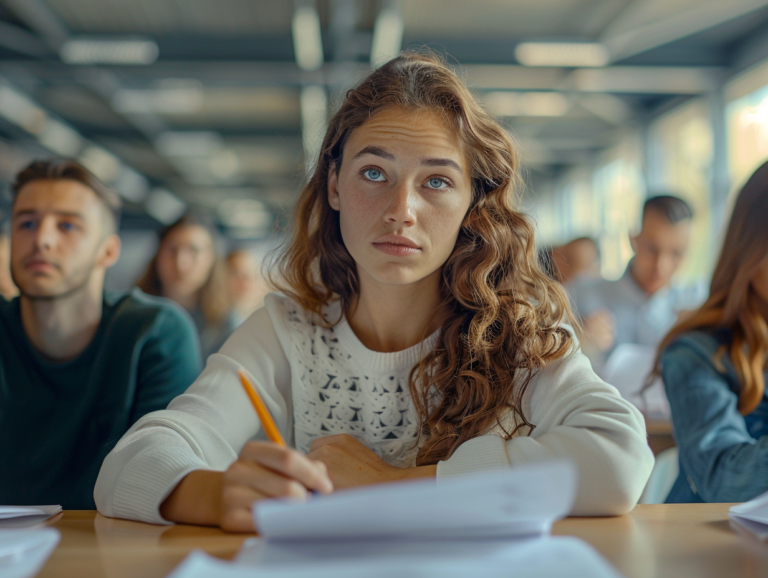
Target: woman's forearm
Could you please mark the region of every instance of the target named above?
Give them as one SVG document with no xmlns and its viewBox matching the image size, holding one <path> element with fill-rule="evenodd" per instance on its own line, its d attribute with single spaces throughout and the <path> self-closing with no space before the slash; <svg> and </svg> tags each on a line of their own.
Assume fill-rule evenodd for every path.
<svg viewBox="0 0 768 578">
<path fill-rule="evenodd" d="M 160 514 L 166 521 L 188 524 L 214 526 L 219 526 L 221 518 L 221 503 L 224 471 L 195 470 L 186 475 L 160 506 Z"/>
</svg>

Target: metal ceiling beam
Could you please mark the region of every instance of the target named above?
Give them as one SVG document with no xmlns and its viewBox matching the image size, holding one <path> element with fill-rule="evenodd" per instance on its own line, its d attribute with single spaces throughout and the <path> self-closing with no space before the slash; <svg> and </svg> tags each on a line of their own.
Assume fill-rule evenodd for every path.
<svg viewBox="0 0 768 578">
<path fill-rule="evenodd" d="M 41 57 L 50 55 L 51 51 L 39 38 L 22 29 L 5 22 L 0 21 L 0 46 L 20 54 L 33 57 Z"/>
<path fill-rule="evenodd" d="M 67 40 L 69 33 L 66 27 L 47 5 L 41 0 L 5 0 L 5 5 L 18 19 L 40 35 L 43 40 L 53 49 L 58 52 L 62 44 Z"/>
<path fill-rule="evenodd" d="M 614 21 L 602 34 L 600 40 L 608 47 L 613 63 L 681 39 L 755 11 L 768 5 L 768 0 L 708 0 L 695 2 L 687 9 L 662 19 L 644 23 L 632 25 L 632 20 L 643 13 L 645 8 L 651 6 L 651 0 L 634 0 Z"/>
<path fill-rule="evenodd" d="M 469 65 L 462 68 L 469 86 L 475 90 L 494 90 L 592 92 L 638 94 L 695 94 L 708 92 L 722 75 L 724 69 L 705 67 L 624 66 L 579 69 L 533 68 L 514 65 Z M 279 86 L 300 87 L 307 84 L 308 74 L 295 66 L 282 63 L 270 63 L 161 61 L 151 66 L 118 68 L 123 79 L 133 74 L 137 81 L 133 88 L 147 87 L 155 80 L 169 77 L 198 79 L 208 86 Z M 22 64 L 29 74 L 47 80 L 79 82 L 72 67 L 58 62 L 0 61 L 0 72 Z M 336 77 L 359 78 L 369 70 L 367 63 L 329 63 L 316 73 L 317 84 L 333 84 Z M 118 67 L 100 66 L 100 70 L 117 72 Z"/>
</svg>

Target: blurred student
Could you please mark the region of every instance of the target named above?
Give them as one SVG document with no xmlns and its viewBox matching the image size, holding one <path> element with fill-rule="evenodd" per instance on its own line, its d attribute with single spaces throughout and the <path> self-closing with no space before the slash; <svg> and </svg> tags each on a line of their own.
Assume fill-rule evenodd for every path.
<svg viewBox="0 0 768 578">
<path fill-rule="evenodd" d="M 141 278 L 136 285 L 147 294 L 166 297 L 174 300 L 190 313 L 197 327 L 203 359 L 216 352 L 237 326 L 230 310 L 225 264 L 219 254 L 219 237 L 212 220 L 203 215 L 190 213 L 160 231 L 158 251 Z"/>
<path fill-rule="evenodd" d="M 597 279 L 600 275 L 600 256 L 597 244 L 591 237 L 579 237 L 563 245 L 552 247 L 549 251 L 550 266 L 551 276 L 565 286 L 579 280 Z"/>
<path fill-rule="evenodd" d="M 230 301 L 235 322 L 239 326 L 255 311 L 263 306 L 265 297 L 268 291 L 266 284 L 261 274 L 259 264 L 252 251 L 245 249 L 238 249 L 229 253 L 226 260 L 228 284 Z"/>
<path fill-rule="evenodd" d="M 11 276 L 10 261 L 10 238 L 8 230 L 10 226 L 0 223 L 0 298 L 10 300 L 18 294 L 18 290 L 13 281 Z"/>
<path fill-rule="evenodd" d="M 234 531 L 253 531 L 252 502 L 279 497 L 307 498 L 307 489 L 321 491 L 418 478 L 440 478 L 567 457 L 578 470 L 579 484 L 573 512 L 582 515 L 623 514 L 634 506 L 653 466 L 641 414 L 593 373 L 570 328 L 561 323 L 571 315 L 563 288 L 543 274 L 532 253 L 534 228 L 516 206 L 520 180 L 517 152 L 507 132 L 486 114 L 457 76 L 434 57 L 407 54 L 388 62 L 347 94 L 341 108 L 332 118 L 314 174 L 298 199 L 293 237 L 278 265 L 283 295 L 269 294 L 265 307 L 251 316 L 209 362 L 197 382 L 167 409 L 137 423 L 105 461 L 97 483 L 97 505 L 102 514 L 159 523 L 176 522 L 215 525 Z M 252 377 L 290 448 L 269 443 L 239 382 L 238 369 Z"/>
<path fill-rule="evenodd" d="M 13 278 L 21 294 L 10 302 L 0 301 L 0 505 L 60 504 L 66 509 L 94 509 L 93 489 L 102 461 L 122 435 L 144 414 L 163 409 L 192 383 L 201 368 L 194 329 L 187 315 L 173 304 L 138 292 L 103 293 L 105 271 L 117 261 L 121 250 L 117 233 L 121 203 L 116 194 L 73 160 L 35 161 L 18 174 L 12 188 L 11 261 Z"/>
<path fill-rule="evenodd" d="M 768 346 L 768 195 L 768 162 L 753 174 L 738 196 L 711 283 L 709 298 L 693 315 L 677 325 L 661 343 L 657 371 L 662 375 L 671 409 L 675 438 L 679 448 L 680 473 L 667 499 L 669 503 L 696 502 L 744 502 L 768 491 L 768 401 L 765 390 Z"/>
<path fill-rule="evenodd" d="M 598 365 L 610 350 L 618 344 L 631 343 L 655 347 L 674 324 L 682 311 L 693 308 L 701 302 L 701 292 L 694 288 L 672 286 L 672 280 L 688 251 L 693 212 L 686 202 L 674 196 L 664 195 L 649 198 L 643 206 L 641 230 L 630 239 L 634 255 L 622 277 L 615 281 L 602 280 L 595 282 L 584 281 L 572 284 L 569 288 L 572 301 L 583 321 L 585 336 L 584 348 Z"/>
</svg>

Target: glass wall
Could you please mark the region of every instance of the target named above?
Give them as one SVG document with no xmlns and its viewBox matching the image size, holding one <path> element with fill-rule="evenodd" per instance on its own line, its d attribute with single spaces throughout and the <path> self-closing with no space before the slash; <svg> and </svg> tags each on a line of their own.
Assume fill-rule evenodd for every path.
<svg viewBox="0 0 768 578">
<path fill-rule="evenodd" d="M 703 100 L 696 99 L 658 118 L 651 127 L 650 157 L 653 165 L 654 185 L 648 194 L 667 193 L 681 197 L 691 205 L 695 215 L 693 222 L 691 240 L 691 251 L 677 276 L 687 282 L 703 279 L 708 273 L 712 264 L 717 235 L 713 232 L 711 209 L 711 169 L 713 157 L 713 135 L 709 108 Z"/>
<path fill-rule="evenodd" d="M 736 189 L 752 174 L 757 167 L 768 159 L 768 79 L 766 84 L 747 94 L 734 99 L 727 104 L 726 111 L 727 132 L 729 144 L 728 151 L 728 162 L 731 181 Z"/>
</svg>

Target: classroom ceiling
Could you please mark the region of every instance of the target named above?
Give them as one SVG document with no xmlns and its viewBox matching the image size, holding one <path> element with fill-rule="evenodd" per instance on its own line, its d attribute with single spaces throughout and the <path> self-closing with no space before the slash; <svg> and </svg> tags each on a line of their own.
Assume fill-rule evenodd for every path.
<svg viewBox="0 0 768 578">
<path fill-rule="evenodd" d="M 0 0 L 0 80 L 37 104 L 45 114 L 63 123 L 83 139 L 78 154 L 91 162 L 120 163 L 150 191 L 160 190 L 188 204 L 220 209 L 226 204 L 229 218 L 253 223 L 241 215 L 248 205 L 273 213 L 292 206 L 305 176 L 305 151 L 312 141 L 311 117 L 303 107 L 319 86 L 329 108 L 369 70 L 374 30 L 383 13 L 398 14 L 404 48 L 428 48 L 445 54 L 487 106 L 510 127 L 523 147 L 523 156 L 533 174 L 547 175 L 583 161 L 615 142 L 618 134 L 663 107 L 699 95 L 710 95 L 727 72 L 768 56 L 768 0 L 415 0 Z M 523 66 L 515 50 L 522 42 L 600 42 L 610 56 L 602 66 Z M 65 55 L 67 43 L 80 40 L 148 40 L 157 50 L 147 65 L 98 63 L 72 64 Z M 322 66 L 311 72 L 297 66 L 293 31 L 298 10 L 316 10 L 322 45 Z M 0 119 L 0 138 L 7 143 L 29 142 L 29 154 L 42 154 L 40 133 L 7 119 Z M 125 193 L 137 206 L 147 203 L 145 191 Z M 22 160 L 22 155 L 0 163 L 0 170 Z M 120 173 L 118 184 L 135 186 Z"/>
</svg>

